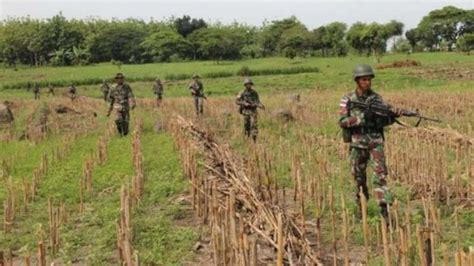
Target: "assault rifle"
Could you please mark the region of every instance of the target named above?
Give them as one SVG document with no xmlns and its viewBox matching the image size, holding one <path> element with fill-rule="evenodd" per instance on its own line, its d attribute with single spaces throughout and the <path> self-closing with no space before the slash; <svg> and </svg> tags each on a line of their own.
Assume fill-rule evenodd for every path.
<svg viewBox="0 0 474 266">
<path fill-rule="evenodd" d="M 261 103 L 256 104 L 249 101 L 242 101 L 244 102 L 239 102 L 237 103 L 240 107 L 245 108 L 256 108 L 265 109 L 265 106 Z"/>
<path fill-rule="evenodd" d="M 364 110 L 368 110 L 378 115 L 383 116 L 387 116 L 395 118 L 398 116 L 393 110 L 392 106 L 382 102 L 378 101 L 373 101 L 366 103 L 358 101 L 349 101 L 348 106 L 349 110 L 355 108 L 360 108 Z M 401 116 L 412 117 L 419 118 L 414 127 L 418 127 L 423 120 L 435 122 L 440 123 L 441 120 L 420 115 L 417 111 L 413 111 L 405 109 L 401 109 Z M 399 124 L 406 126 L 398 121 L 399 120 L 394 120 Z"/>
</svg>

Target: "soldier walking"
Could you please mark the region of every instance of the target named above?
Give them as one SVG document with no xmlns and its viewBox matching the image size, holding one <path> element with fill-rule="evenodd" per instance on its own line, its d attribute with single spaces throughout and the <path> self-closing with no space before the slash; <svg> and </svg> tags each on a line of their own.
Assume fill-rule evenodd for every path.
<svg viewBox="0 0 474 266">
<path fill-rule="evenodd" d="M 117 84 L 110 92 L 109 96 L 110 106 L 108 111 L 107 116 L 109 116 L 113 110 L 115 114 L 115 122 L 117 127 L 118 133 L 122 136 L 126 136 L 129 132 L 130 109 L 134 109 L 136 105 L 134 95 L 130 86 L 126 83 L 124 83 L 124 76 L 121 72 L 116 74 L 115 79 Z"/>
<path fill-rule="evenodd" d="M 236 104 L 239 105 L 239 113 L 244 116 L 244 133 L 246 137 L 252 137 L 253 141 L 256 142 L 258 133 L 258 114 L 257 109 L 259 108 L 264 109 L 264 105 L 260 102 L 258 93 L 251 87 L 255 84 L 250 78 L 245 78 L 244 83 L 245 89 L 240 93 L 238 95 L 236 99 Z"/>
<path fill-rule="evenodd" d="M 48 96 L 53 95 L 51 96 L 55 96 L 54 88 L 52 84 L 50 82 L 48 85 Z"/>
<path fill-rule="evenodd" d="M 38 84 L 36 83 L 34 86 L 33 91 L 34 95 L 34 99 L 37 100 L 41 99 L 40 98 L 40 88 Z"/>
<path fill-rule="evenodd" d="M 372 180 L 376 200 L 381 209 L 381 213 L 384 218 L 388 218 L 388 211 L 387 206 L 393 202 L 393 195 L 388 191 L 387 180 L 387 176 L 388 172 L 385 160 L 384 147 L 384 127 L 388 126 L 394 123 L 396 117 L 400 116 L 402 110 L 397 108 L 392 108 L 395 117 L 379 115 L 369 109 L 351 108 L 351 102 L 355 101 L 364 103 L 377 102 L 383 103 L 383 98 L 371 88 L 371 82 L 375 75 L 370 65 L 356 65 L 353 71 L 353 77 L 356 84 L 356 90 L 343 96 L 340 102 L 339 117 L 339 124 L 343 131 L 344 141 L 350 143 L 350 157 L 351 171 L 356 183 L 356 200 L 360 211 L 361 206 L 359 192 L 361 190 L 367 200 L 369 197 L 366 170 L 370 158 L 372 159 L 374 172 Z"/>
<path fill-rule="evenodd" d="M 156 96 L 156 101 L 157 107 L 160 107 L 162 100 L 163 95 L 164 87 L 160 79 L 158 78 L 156 78 L 155 82 L 153 85 L 153 92 Z"/>
<path fill-rule="evenodd" d="M 189 86 L 189 90 L 190 90 L 194 100 L 194 104 L 196 113 L 198 116 L 203 114 L 203 100 L 207 98 L 205 97 L 204 92 L 204 88 L 202 83 L 200 80 L 200 76 L 196 74 L 192 75 L 193 82 L 191 82 Z"/>
<path fill-rule="evenodd" d="M 110 91 L 110 87 L 105 79 L 104 79 L 102 84 L 100 88 L 103 94 L 103 98 L 106 103 L 108 99 L 108 95 Z"/>
<path fill-rule="evenodd" d="M 71 84 L 68 89 L 69 93 L 69 94 L 71 101 L 74 101 L 76 97 L 76 93 L 77 91 L 75 86 L 73 85 L 75 84 Z"/>
</svg>

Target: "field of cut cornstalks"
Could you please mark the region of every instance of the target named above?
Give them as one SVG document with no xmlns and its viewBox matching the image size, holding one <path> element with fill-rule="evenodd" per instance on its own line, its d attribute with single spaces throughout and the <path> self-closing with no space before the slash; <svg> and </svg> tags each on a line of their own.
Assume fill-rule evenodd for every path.
<svg viewBox="0 0 474 266">
<path fill-rule="evenodd" d="M 328 77 L 331 85 L 341 78 L 336 70 L 321 67 L 322 73 L 261 77 L 264 88 L 261 98 L 267 109 L 259 112 L 259 136 L 256 144 L 243 136 L 243 120 L 234 101 L 234 90 L 207 98 L 203 117 L 195 117 L 191 98 L 172 92 L 176 97 L 166 97 L 158 109 L 153 98 L 147 96 L 151 84 L 131 83 L 138 97 L 138 106 L 131 114 L 131 133 L 124 138 L 117 135 L 113 121 L 105 116 L 108 107 L 98 91 L 83 87 L 84 94 L 72 102 L 63 96 L 45 97 L 38 101 L 26 97 L 24 92 L 5 91 L 15 118 L 14 124 L 2 127 L 0 135 L 0 215 L 2 226 L 0 234 L 0 265 L 244 265 L 474 265 L 474 94 L 472 89 L 459 89 L 473 84 L 472 79 L 438 81 L 421 75 L 413 81 L 412 71 L 422 72 L 426 64 L 405 69 L 384 69 L 374 88 L 391 104 L 420 112 L 424 115 L 439 118 L 443 123 L 423 122 L 418 128 L 393 125 L 385 131 L 389 186 L 396 199 L 389 209 L 388 227 L 382 219 L 373 197 L 363 201 L 361 218 L 357 217 L 356 190 L 349 166 L 349 147 L 343 141 L 337 122 L 339 97 L 353 86 L 347 82 L 331 88 L 321 77 Z M 239 78 L 231 77 L 208 81 L 216 92 L 219 84 L 235 84 L 236 90 L 241 87 Z M 294 88 L 304 76 L 316 82 L 302 89 Z M 185 90 L 181 81 L 171 81 L 166 85 L 175 90 Z M 281 89 L 283 77 L 290 79 L 291 90 Z M 391 77 L 406 78 L 391 86 Z M 417 121 L 401 118 L 406 124 L 413 125 Z M 257 92 L 261 80 L 255 78 Z"/>
</svg>

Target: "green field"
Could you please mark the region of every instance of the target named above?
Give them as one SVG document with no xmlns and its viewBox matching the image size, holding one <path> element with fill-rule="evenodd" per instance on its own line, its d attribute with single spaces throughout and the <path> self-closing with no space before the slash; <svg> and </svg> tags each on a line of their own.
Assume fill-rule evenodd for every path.
<svg viewBox="0 0 474 266">
<path fill-rule="evenodd" d="M 117 66 L 106 64 L 77 67 L 0 69 L 0 100 L 10 100 L 16 121 L 13 128 L 1 130 L 0 157 L 3 172 L 0 178 L 0 203 L 14 197 L 14 218 L 9 232 L 0 231 L 0 250 L 8 257 L 11 249 L 14 263 L 20 263 L 26 257 L 35 262 L 38 242 L 42 238 L 46 244 L 47 261 L 62 264 L 101 265 L 120 263 L 116 243 L 116 225 L 120 211 L 120 188 L 131 181 L 135 173 L 132 154 L 132 136 L 121 138 L 115 134 L 112 121 L 104 116 L 109 106 L 101 100 L 100 81 L 121 72 L 128 78 L 139 104 L 132 114 L 132 129 L 136 128 L 137 117 L 143 121 L 143 128 L 140 132 L 145 183 L 143 196 L 132 210 L 132 245 L 143 265 L 205 265 L 212 256 L 212 243 L 208 225 L 202 225 L 190 202 L 190 187 L 183 164 L 182 151 L 176 144 L 178 140 L 170 128 L 177 114 L 195 122 L 197 126 L 212 133 L 220 143 L 226 144 L 240 158 L 257 158 L 272 161 L 267 179 L 276 180 L 280 191 L 285 187 L 290 202 L 295 183 L 292 177 L 293 162 L 299 159 L 305 194 L 305 218 L 311 231 L 318 217 L 322 222 L 321 248 L 322 260 L 332 262 L 333 244 L 337 244 L 338 261 L 342 266 L 344 255 L 343 243 L 349 243 L 348 258 L 355 263 L 365 262 L 364 236 L 361 223 L 355 218 L 356 206 L 352 201 L 353 183 L 348 163 L 347 148 L 342 142 L 337 122 L 337 109 L 341 95 L 354 88 L 350 70 L 356 63 L 385 64 L 408 59 L 417 61 L 421 65 L 409 67 L 377 69 L 373 87 L 388 101 L 398 106 L 419 110 L 422 114 L 442 119 L 442 124 L 426 122 L 419 128 L 392 127 L 387 133 L 386 148 L 390 185 L 400 203 L 394 210 L 401 222 L 389 233 L 392 265 L 400 265 L 400 230 L 412 229 L 406 256 L 411 265 L 421 265 L 415 230 L 417 224 L 431 228 L 436 266 L 446 260 L 450 266 L 455 264 L 455 252 L 464 251 L 467 255 L 474 244 L 473 212 L 474 150 L 474 57 L 459 53 L 419 53 L 408 55 L 391 54 L 383 57 L 379 63 L 369 57 L 350 56 L 342 58 L 275 58 L 222 62 L 192 62 Z M 257 75 L 252 78 L 266 108 L 260 115 L 260 131 L 258 146 L 242 137 L 242 122 L 234 103 L 234 97 L 242 88 L 242 78 L 236 74 L 244 65 L 254 70 L 288 69 L 293 67 L 318 68 L 319 72 L 273 75 Z M 203 78 L 206 95 L 204 118 L 196 121 L 187 86 L 191 79 L 165 80 L 167 75 L 183 74 L 189 76 L 195 73 L 203 75 L 215 73 L 235 73 L 229 77 Z M 384 265 L 383 247 L 376 229 L 380 222 L 376 203 L 370 198 L 368 209 L 370 265 Z M 39 101 L 33 100 L 33 93 L 25 88 L 5 89 L 22 85 L 29 81 L 62 84 L 73 81 L 83 85 L 77 87 L 79 99 L 73 102 L 68 101 L 65 86 L 56 86 L 56 97 L 48 97 L 44 87 Z M 56 205 L 64 202 L 67 217 L 59 227 L 59 250 L 54 255 L 49 245 L 48 198 Z M 45 153 L 51 161 L 41 177 L 37 193 L 24 210 L 24 180 L 31 184 L 33 171 L 38 168 Z M 92 169 L 93 191 L 83 197 L 84 210 L 79 212 L 81 179 L 84 174 L 84 161 L 90 158 L 96 162 Z M 49 107 L 48 130 L 37 136 L 30 130 L 42 105 Z M 151 80 L 157 76 L 163 77 L 165 88 L 163 107 L 155 108 Z M 107 132 L 111 133 L 107 142 L 107 162 L 98 165 L 96 156 L 100 139 L 107 136 Z M 344 240 L 341 214 L 347 209 L 349 216 L 349 237 Z M 328 188 L 335 188 L 335 214 L 329 210 Z M 281 109 L 290 111 L 296 120 L 285 123 L 277 113 Z M 79 113 L 55 114 L 54 109 L 59 104 L 73 109 Z M 69 143 L 69 150 L 61 159 L 52 159 L 58 149 L 64 149 L 64 143 Z M 312 193 L 320 193 L 326 207 L 320 210 Z M 289 211 L 300 212 L 297 201 L 286 206 Z M 330 219 L 334 214 L 337 228 L 333 239 Z M 302 101 L 294 104 L 290 97 L 299 93 Z M 194 249 L 198 240 L 205 246 L 202 251 Z M 201 161 L 198 165 L 199 173 L 206 175 Z M 315 242 L 314 231 L 308 234 L 311 241 Z M 406 123 L 413 125 L 415 121 L 403 118 Z M 1 221 L 6 217 L 2 206 Z M 203 154 L 197 154 L 198 162 Z"/>
</svg>

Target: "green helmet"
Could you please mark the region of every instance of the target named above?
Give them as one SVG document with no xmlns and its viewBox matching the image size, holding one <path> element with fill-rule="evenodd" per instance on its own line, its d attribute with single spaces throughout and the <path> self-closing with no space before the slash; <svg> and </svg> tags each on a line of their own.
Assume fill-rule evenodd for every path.
<svg viewBox="0 0 474 266">
<path fill-rule="evenodd" d="M 360 77 L 369 76 L 373 77 L 374 79 L 375 75 L 371 66 L 366 64 L 359 64 L 355 66 L 353 70 L 353 78 L 354 80 Z"/>
<path fill-rule="evenodd" d="M 192 78 L 195 79 L 199 78 L 201 77 L 197 74 L 193 74 Z"/>
<path fill-rule="evenodd" d="M 254 84 L 252 80 L 249 78 L 245 78 L 243 84 L 245 85 L 249 84 L 253 85 Z"/>
<path fill-rule="evenodd" d="M 121 73 L 117 73 L 115 77 L 115 79 L 121 79 L 125 78 L 123 74 Z"/>
<path fill-rule="evenodd" d="M 156 81 L 160 81 L 160 78 L 158 77 L 154 80 Z"/>
</svg>

